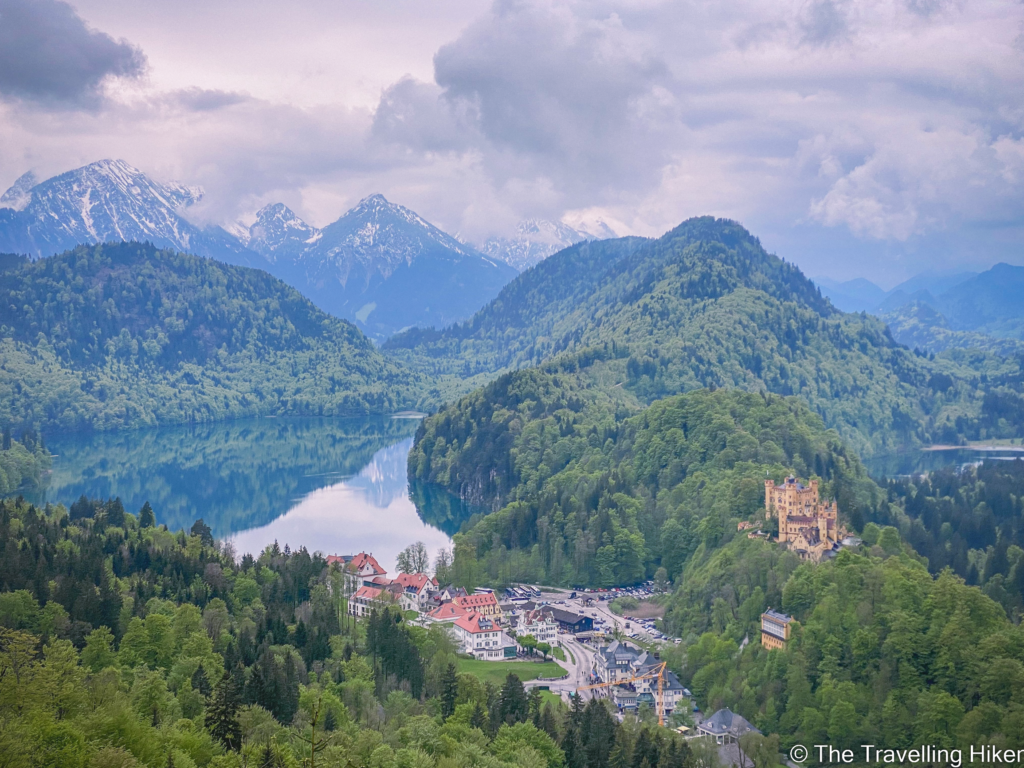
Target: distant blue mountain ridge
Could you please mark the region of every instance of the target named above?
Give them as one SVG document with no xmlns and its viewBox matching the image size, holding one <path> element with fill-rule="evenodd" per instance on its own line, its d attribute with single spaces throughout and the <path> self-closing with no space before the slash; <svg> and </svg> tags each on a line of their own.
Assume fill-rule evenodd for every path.
<svg viewBox="0 0 1024 768">
<path fill-rule="evenodd" d="M 815 281 L 823 293 L 839 309 L 850 312 L 868 312 L 883 317 L 899 342 L 935 351 L 955 346 L 987 347 L 1004 354 L 1021 352 L 1024 347 L 1014 342 L 1024 342 L 1024 267 L 1001 263 L 983 272 L 922 273 L 887 291 L 863 278 L 842 282 L 820 278 Z M 1006 344 L 989 343 L 985 340 L 1006 340 Z"/>
</svg>

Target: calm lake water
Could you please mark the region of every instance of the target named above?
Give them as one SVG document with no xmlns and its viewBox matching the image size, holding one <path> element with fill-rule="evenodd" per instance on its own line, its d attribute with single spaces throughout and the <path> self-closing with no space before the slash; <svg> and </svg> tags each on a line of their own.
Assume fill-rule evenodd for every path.
<svg viewBox="0 0 1024 768">
<path fill-rule="evenodd" d="M 908 451 L 893 455 L 872 458 L 864 461 L 865 466 L 872 477 L 877 478 L 887 477 L 891 478 L 925 473 L 951 466 L 961 467 L 987 460 L 1007 460 L 1024 459 L 1024 450 L 1017 448 L 982 450 L 963 448 L 944 450 Z"/>
<path fill-rule="evenodd" d="M 373 553 L 385 568 L 393 570 L 396 554 L 413 541 L 423 541 L 432 555 L 450 539 L 471 512 L 457 498 L 433 488 L 409 488 L 406 464 L 418 420 L 376 417 L 360 419 L 262 419 L 106 433 L 47 434 L 47 445 L 55 456 L 48 486 L 34 501 L 70 504 L 81 495 L 96 498 L 120 497 L 127 510 L 136 513 L 148 499 L 160 522 L 172 529 L 189 528 L 197 518 L 203 518 L 217 538 L 231 540 L 238 553 L 257 553 L 273 541 L 328 554 L 348 554 L 363 550 Z"/>
</svg>

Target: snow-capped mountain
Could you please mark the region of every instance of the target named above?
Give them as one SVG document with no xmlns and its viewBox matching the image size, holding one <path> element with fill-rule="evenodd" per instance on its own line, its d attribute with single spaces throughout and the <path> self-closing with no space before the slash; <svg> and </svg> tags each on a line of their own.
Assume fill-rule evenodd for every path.
<svg viewBox="0 0 1024 768">
<path fill-rule="evenodd" d="M 598 225 L 603 229 L 596 233 L 582 231 L 560 222 L 532 219 L 521 221 L 517 227 L 515 236 L 509 237 L 491 237 L 479 247 L 482 252 L 508 264 L 519 271 L 524 271 L 557 252 L 574 244 L 586 240 L 615 238 L 616 234 L 602 222 Z"/>
<path fill-rule="evenodd" d="M 380 340 L 410 325 L 441 327 L 470 316 L 493 298 L 517 271 L 446 234 L 409 209 L 390 203 L 381 194 L 368 197 L 323 231 L 304 222 L 283 204 L 268 205 L 258 212 L 256 222 L 247 228 L 198 227 L 182 215 L 203 197 L 202 188 L 155 181 L 122 160 L 103 160 L 40 182 L 28 172 L 0 197 L 0 253 L 28 254 L 32 259 L 49 256 L 85 244 L 113 241 L 148 241 L 158 246 L 266 270 L 293 286 L 324 310 L 357 323 L 369 336 Z"/>
<path fill-rule="evenodd" d="M 271 263 L 271 272 L 291 283 L 326 311 L 355 321 L 370 337 L 382 339 L 408 326 L 443 326 L 470 316 L 500 291 L 517 273 L 506 264 L 487 257 L 427 222 L 416 213 L 377 194 L 365 198 L 335 222 L 319 230 L 307 224 L 281 203 L 262 208 L 250 230 L 249 246 Z"/>
<path fill-rule="evenodd" d="M 295 258 L 320 239 L 322 231 L 304 222 L 290 209 L 281 202 L 263 207 L 258 213 L 255 223 L 249 227 L 246 237 L 247 246 L 259 253 L 272 263 L 282 259 Z"/>
<path fill-rule="evenodd" d="M 30 173 L 23 175 L 0 199 L 0 251 L 22 253 L 37 258 L 61 252 L 80 244 L 113 241 L 149 241 L 156 245 L 250 266 L 266 266 L 261 258 L 220 227 L 200 228 L 186 220 L 180 213 L 203 198 L 203 189 L 174 183 L 160 184 L 122 160 L 103 160 L 40 182 Z"/>
</svg>

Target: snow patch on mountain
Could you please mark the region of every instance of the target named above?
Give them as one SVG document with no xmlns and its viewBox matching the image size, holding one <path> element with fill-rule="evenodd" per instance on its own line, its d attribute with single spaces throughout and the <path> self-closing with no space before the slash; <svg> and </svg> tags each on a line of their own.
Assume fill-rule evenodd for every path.
<svg viewBox="0 0 1024 768">
<path fill-rule="evenodd" d="M 584 240 L 609 239 L 617 236 L 612 230 L 601 222 L 601 228 L 592 228 L 596 231 L 586 231 L 572 227 L 562 222 L 534 219 L 521 221 L 512 237 L 492 237 L 480 245 L 480 251 L 513 267 L 519 271 L 524 271 L 557 252 Z"/>
</svg>

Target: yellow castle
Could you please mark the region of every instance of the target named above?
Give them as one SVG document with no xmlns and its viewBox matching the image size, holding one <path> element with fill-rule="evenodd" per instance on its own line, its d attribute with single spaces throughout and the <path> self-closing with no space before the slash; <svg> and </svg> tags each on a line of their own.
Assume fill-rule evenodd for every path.
<svg viewBox="0 0 1024 768">
<path fill-rule="evenodd" d="M 820 561 L 825 554 L 833 551 L 844 534 L 838 523 L 838 510 L 835 500 L 824 502 L 820 500 L 818 480 L 811 479 L 806 487 L 791 475 L 778 487 L 771 478 L 765 481 L 765 508 L 768 517 L 778 516 L 779 526 L 778 541 L 787 544 L 804 559 Z"/>
</svg>

